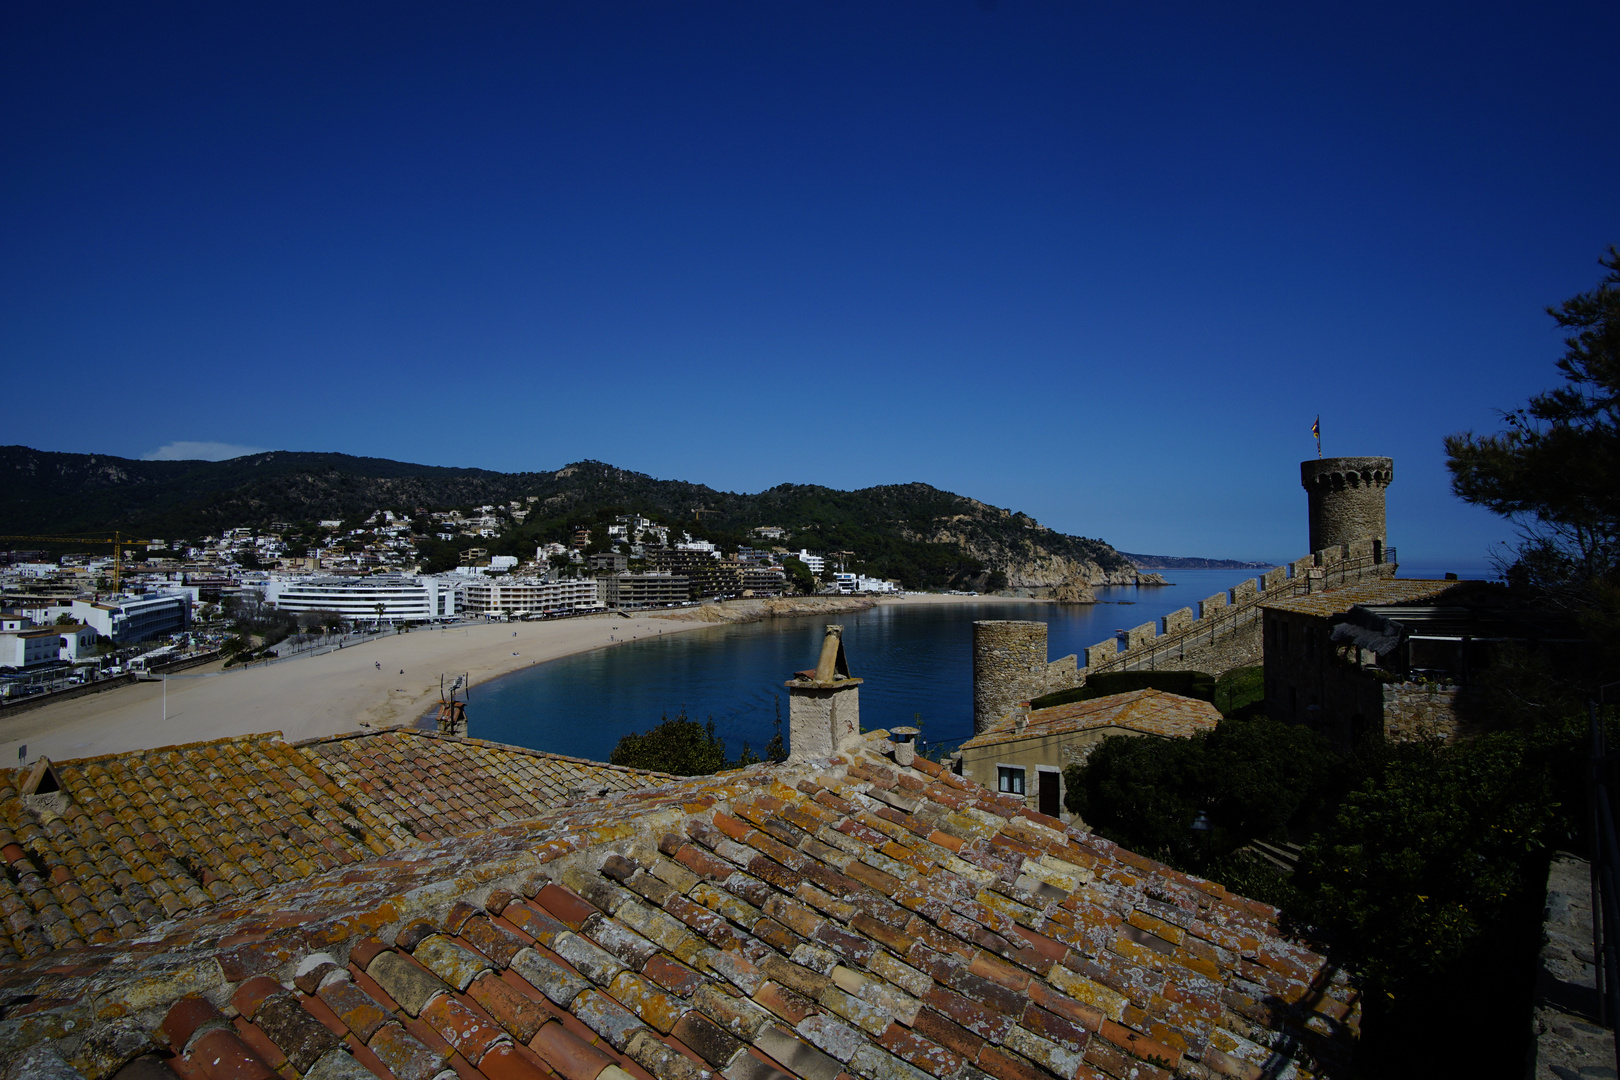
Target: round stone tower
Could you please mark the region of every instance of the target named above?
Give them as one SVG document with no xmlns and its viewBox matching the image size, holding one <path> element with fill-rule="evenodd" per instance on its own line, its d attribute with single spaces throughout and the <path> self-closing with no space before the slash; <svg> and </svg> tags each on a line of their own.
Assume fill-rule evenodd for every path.
<svg viewBox="0 0 1620 1080">
<path fill-rule="evenodd" d="M 989 724 L 1010 712 L 1015 706 L 1043 692 L 1047 669 L 1048 623 L 1038 621 L 986 620 L 973 623 L 973 694 L 975 734 L 983 733 Z"/>
<path fill-rule="evenodd" d="M 1307 460 L 1301 463 L 1302 483 L 1308 494 L 1310 550 L 1314 552 L 1353 541 L 1372 539 L 1381 551 L 1385 545 L 1385 490 L 1393 479 L 1393 460 L 1387 457 L 1339 457 Z"/>
</svg>

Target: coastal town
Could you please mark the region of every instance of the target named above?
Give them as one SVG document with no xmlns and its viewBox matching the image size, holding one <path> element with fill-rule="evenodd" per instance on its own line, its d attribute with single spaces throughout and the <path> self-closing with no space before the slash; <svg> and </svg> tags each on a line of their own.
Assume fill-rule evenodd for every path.
<svg viewBox="0 0 1620 1080">
<path fill-rule="evenodd" d="M 1620 4 L 1120 5 L 1030 2 L 474 4 L 1 4 L 0 386 L 10 407 L 0 446 L 0 1080 L 1618 1080 L 1620 1072 L 1620 186 L 1612 88 Z"/>
<path fill-rule="evenodd" d="M 251 661 L 330 643 L 331 636 L 478 619 L 501 621 L 549 620 L 605 612 L 641 612 L 736 599 L 768 599 L 787 595 L 890 596 L 903 594 L 897 582 L 847 570 L 856 553 L 787 549 L 788 530 L 775 524 L 757 527 L 733 549 L 639 513 L 617 514 L 569 529 L 568 541 L 536 545 L 530 558 L 491 552 L 489 546 L 528 515 L 525 501 L 457 510 L 378 511 L 358 521 L 326 520 L 232 528 L 194 539 L 160 538 L 115 541 L 105 550 L 69 551 L 53 557 L 45 549 L 0 550 L 0 700 L 33 695 L 206 656 Z M 433 573 L 426 546 L 433 542 L 456 550 L 456 566 Z"/>
</svg>

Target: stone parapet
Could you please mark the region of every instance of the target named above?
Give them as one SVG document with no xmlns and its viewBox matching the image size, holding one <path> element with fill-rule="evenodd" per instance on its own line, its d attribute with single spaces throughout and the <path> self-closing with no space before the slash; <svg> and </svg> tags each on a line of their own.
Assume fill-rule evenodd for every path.
<svg viewBox="0 0 1620 1080">
<path fill-rule="evenodd" d="M 1165 616 L 1162 621 L 1162 633 L 1167 635 L 1179 632 L 1190 627 L 1196 620 L 1190 607 L 1185 607 Z"/>
</svg>

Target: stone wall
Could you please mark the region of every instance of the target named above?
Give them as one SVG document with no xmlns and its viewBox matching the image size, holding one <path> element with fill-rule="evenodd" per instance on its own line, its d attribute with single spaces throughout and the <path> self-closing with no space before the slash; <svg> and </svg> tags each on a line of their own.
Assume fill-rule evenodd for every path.
<svg viewBox="0 0 1620 1080">
<path fill-rule="evenodd" d="M 1074 655 L 1048 662 L 1046 622 L 991 620 L 975 622 L 973 645 L 975 734 L 1022 703 L 1041 695 L 1082 685 L 1091 672 L 1145 670 L 1199 670 L 1216 676 L 1232 668 L 1259 664 L 1262 658 L 1260 605 L 1265 601 L 1393 575 L 1395 564 L 1375 561 L 1370 540 L 1313 555 L 1239 583 L 1234 589 L 1202 600 L 1196 619 L 1189 608 L 1178 609 L 1159 621 L 1142 624 L 1126 632 L 1123 652 L 1116 637 L 1086 648 L 1083 666 Z"/>
<path fill-rule="evenodd" d="M 1401 742 L 1437 736 L 1448 743 L 1458 738 L 1459 722 L 1456 706 L 1460 687 L 1448 684 L 1414 683 L 1387 684 L 1382 690 L 1383 706 L 1382 715 L 1385 739 L 1392 742 Z"/>
<path fill-rule="evenodd" d="M 1309 531 L 1312 551 L 1320 551 L 1358 540 L 1371 539 L 1382 545 L 1385 539 L 1385 490 L 1393 480 L 1393 460 L 1386 457 L 1343 457 L 1339 458 L 1307 460 L 1301 463 L 1301 480 L 1308 494 Z"/>
<path fill-rule="evenodd" d="M 973 623 L 973 663 L 974 729 L 976 734 L 1018 704 L 1042 693 L 1048 681 L 1048 628 L 1045 622 L 1013 620 L 986 620 Z"/>
<path fill-rule="evenodd" d="M 1259 607 L 1263 602 L 1394 575 L 1394 563 L 1377 561 L 1387 553 L 1365 540 L 1313 553 L 1286 566 L 1274 568 L 1260 578 L 1243 580 L 1226 593 L 1216 594 L 1200 602 L 1197 619 L 1186 618 L 1186 608 L 1163 618 L 1159 624 L 1144 624 L 1127 632 L 1122 651 L 1118 639 L 1109 639 L 1088 648 L 1082 676 L 1097 671 L 1171 669 L 1198 670 L 1217 675 L 1234 667 L 1258 664 L 1262 657 Z"/>
<path fill-rule="evenodd" d="M 1164 632 L 1169 635 L 1188 629 L 1196 621 L 1191 608 L 1182 608 L 1163 617 Z"/>
</svg>

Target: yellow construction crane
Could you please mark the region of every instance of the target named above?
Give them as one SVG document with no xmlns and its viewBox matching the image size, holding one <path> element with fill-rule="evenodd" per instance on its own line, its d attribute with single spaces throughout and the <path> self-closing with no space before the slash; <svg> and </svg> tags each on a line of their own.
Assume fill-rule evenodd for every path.
<svg viewBox="0 0 1620 1080">
<path fill-rule="evenodd" d="M 112 539 L 102 538 L 17 535 L 0 535 L 0 541 L 29 541 L 74 544 L 109 544 L 113 546 L 114 564 L 113 580 L 115 593 L 121 592 L 121 552 L 124 547 L 135 548 L 138 542 L 132 541 L 122 541 L 120 532 L 116 531 Z"/>
</svg>

